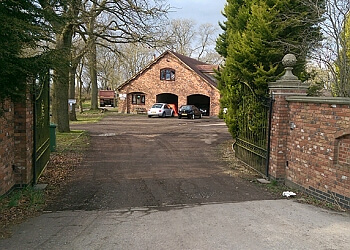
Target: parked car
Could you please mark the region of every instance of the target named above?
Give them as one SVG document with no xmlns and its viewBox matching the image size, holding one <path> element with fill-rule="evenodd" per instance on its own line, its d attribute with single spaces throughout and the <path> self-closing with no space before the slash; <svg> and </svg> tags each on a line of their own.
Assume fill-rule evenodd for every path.
<svg viewBox="0 0 350 250">
<path fill-rule="evenodd" d="M 188 119 L 202 118 L 202 114 L 201 112 L 196 106 L 192 105 L 182 105 L 179 109 L 178 114 L 178 118 L 181 119 L 183 117 L 190 118 Z"/>
<path fill-rule="evenodd" d="M 174 115 L 174 111 L 168 104 L 164 103 L 155 103 L 148 111 L 147 113 L 149 118 L 153 116 L 164 117 L 173 117 Z"/>
<path fill-rule="evenodd" d="M 202 114 L 202 116 L 204 116 L 208 115 L 207 110 L 203 108 L 199 108 L 199 109 Z"/>
</svg>

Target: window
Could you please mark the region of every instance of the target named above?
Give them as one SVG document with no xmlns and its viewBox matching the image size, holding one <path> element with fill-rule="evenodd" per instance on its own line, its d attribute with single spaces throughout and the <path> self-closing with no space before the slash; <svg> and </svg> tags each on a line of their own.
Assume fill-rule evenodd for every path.
<svg viewBox="0 0 350 250">
<path fill-rule="evenodd" d="M 145 94 L 135 93 L 137 94 L 132 94 L 132 104 L 145 104 Z"/>
<path fill-rule="evenodd" d="M 174 69 L 164 68 L 166 69 L 161 69 L 160 74 L 160 78 L 161 80 L 174 81 L 175 79 L 175 71 Z"/>
<path fill-rule="evenodd" d="M 155 104 L 151 107 L 154 108 L 162 108 L 163 105 L 161 104 L 157 104 L 159 103 Z"/>
</svg>

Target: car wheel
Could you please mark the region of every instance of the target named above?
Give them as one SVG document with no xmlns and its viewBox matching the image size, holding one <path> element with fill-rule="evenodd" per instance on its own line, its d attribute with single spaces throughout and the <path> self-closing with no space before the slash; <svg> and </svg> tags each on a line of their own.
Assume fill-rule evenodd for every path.
<svg viewBox="0 0 350 250">
<path fill-rule="evenodd" d="M 202 118 L 202 114 L 200 114 L 199 117 L 200 120 Z"/>
<path fill-rule="evenodd" d="M 165 118 L 166 117 L 166 113 L 164 111 L 162 114 L 162 118 Z"/>
<path fill-rule="evenodd" d="M 174 117 L 174 112 L 172 112 L 171 115 L 171 117 Z"/>
<path fill-rule="evenodd" d="M 181 115 L 178 115 L 178 119 L 181 119 Z"/>
<path fill-rule="evenodd" d="M 148 114 L 148 118 L 151 118 L 153 116 L 149 115 Z"/>
</svg>

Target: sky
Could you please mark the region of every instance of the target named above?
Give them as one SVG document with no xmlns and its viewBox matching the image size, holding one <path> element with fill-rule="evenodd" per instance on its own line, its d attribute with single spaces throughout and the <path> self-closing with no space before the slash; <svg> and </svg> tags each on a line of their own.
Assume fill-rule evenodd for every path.
<svg viewBox="0 0 350 250">
<path fill-rule="evenodd" d="M 221 13 L 227 0 L 168 0 L 169 5 L 177 8 L 171 11 L 175 11 L 168 14 L 171 19 L 191 19 L 195 20 L 198 25 L 205 23 L 210 23 L 218 27 L 218 22 L 221 21 L 221 22 L 225 20 Z"/>
</svg>

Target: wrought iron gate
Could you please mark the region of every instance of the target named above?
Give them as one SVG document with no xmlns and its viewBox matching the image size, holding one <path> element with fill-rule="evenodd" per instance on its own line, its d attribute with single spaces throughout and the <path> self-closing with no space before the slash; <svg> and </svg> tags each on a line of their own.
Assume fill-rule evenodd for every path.
<svg viewBox="0 0 350 250">
<path fill-rule="evenodd" d="M 242 100 L 239 104 L 239 128 L 238 135 L 233 146 L 237 158 L 238 158 L 246 164 L 262 174 L 268 176 L 269 146 L 270 121 L 271 119 L 271 102 L 270 98 L 264 98 L 258 97 L 250 87 L 243 83 L 240 89 Z"/>
<path fill-rule="evenodd" d="M 34 103 L 34 108 L 33 106 L 34 114 L 34 155 L 33 160 L 34 168 L 34 184 L 36 184 L 38 179 L 45 168 L 49 160 L 50 154 L 50 127 L 49 104 L 49 85 L 50 79 L 49 72 L 48 70 L 39 74 L 33 85 Z"/>
</svg>

